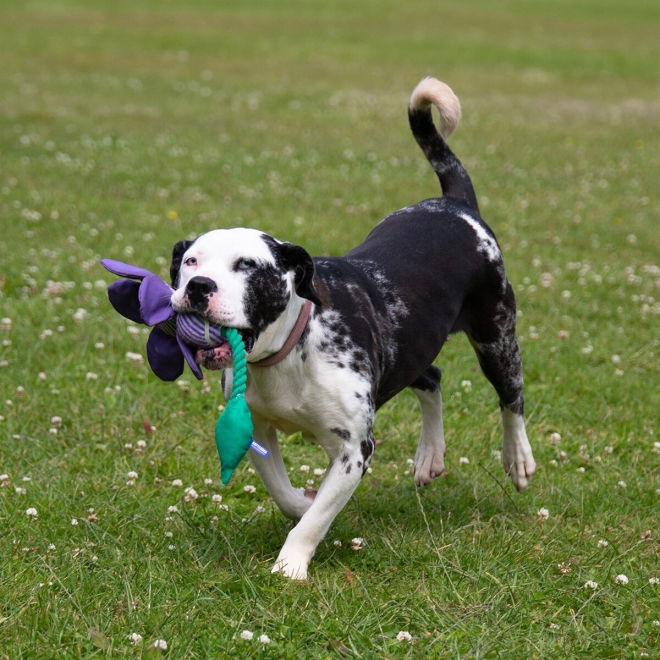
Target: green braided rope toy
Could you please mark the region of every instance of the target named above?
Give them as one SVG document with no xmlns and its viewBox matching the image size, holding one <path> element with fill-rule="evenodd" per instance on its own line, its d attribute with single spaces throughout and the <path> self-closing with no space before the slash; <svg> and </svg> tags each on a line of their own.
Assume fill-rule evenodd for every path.
<svg viewBox="0 0 660 660">
<path fill-rule="evenodd" d="M 250 411 L 244 397 L 247 379 L 247 363 L 245 349 L 242 338 L 236 329 L 223 327 L 221 333 L 229 342 L 233 357 L 233 376 L 232 391 L 225 408 L 216 423 L 215 438 L 221 465 L 221 480 L 223 484 L 227 484 L 236 468 L 250 447 L 263 455 L 265 450 L 252 440 L 253 432 L 253 425 Z"/>
</svg>

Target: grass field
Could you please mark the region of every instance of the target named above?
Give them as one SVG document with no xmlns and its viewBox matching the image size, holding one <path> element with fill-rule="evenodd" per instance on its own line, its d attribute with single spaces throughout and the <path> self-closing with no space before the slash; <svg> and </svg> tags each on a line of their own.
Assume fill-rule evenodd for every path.
<svg viewBox="0 0 660 660">
<path fill-rule="evenodd" d="M 26 0 L 0 3 L 0 393 L 0 659 L 170 656 L 174 658 L 574 658 L 657 657 L 660 628 L 658 541 L 657 345 L 660 139 L 658 4 L 652 0 L 305 1 Z M 132 353 L 144 354 L 145 332 L 124 322 L 109 306 L 104 289 L 112 278 L 97 263 L 102 256 L 118 258 L 166 274 L 173 242 L 215 227 L 252 226 L 305 246 L 313 254 L 340 254 L 361 240 L 382 215 L 438 192 L 437 181 L 409 132 L 404 106 L 419 77 L 431 74 L 448 81 L 462 99 L 464 119 L 451 144 L 473 177 L 484 216 L 498 235 L 519 302 L 529 433 L 539 467 L 530 489 L 519 495 L 504 476 L 495 453 L 500 443 L 498 404 L 464 337 L 451 339 L 442 354 L 448 477 L 417 492 L 410 471 L 420 425 L 414 396 L 406 391 L 379 412 L 373 468 L 319 547 L 307 583 L 289 583 L 269 571 L 290 524 L 280 515 L 246 461 L 228 487 L 221 487 L 212 430 L 222 394 L 215 373 L 201 385 L 189 374 L 176 384 L 161 383 Z M 293 485 L 304 485 L 326 461 L 317 447 L 293 435 L 282 439 Z M 364 538 L 362 550 L 351 549 L 354 537 Z"/>
</svg>

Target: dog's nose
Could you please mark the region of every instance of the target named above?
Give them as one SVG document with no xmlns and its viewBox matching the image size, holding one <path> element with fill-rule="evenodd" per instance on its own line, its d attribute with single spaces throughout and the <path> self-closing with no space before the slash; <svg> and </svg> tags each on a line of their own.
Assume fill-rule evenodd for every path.
<svg viewBox="0 0 660 660">
<path fill-rule="evenodd" d="M 211 278 L 200 276 L 195 276 L 186 284 L 186 293 L 192 309 L 199 312 L 204 312 L 208 308 L 208 297 L 219 289 L 216 284 Z"/>
</svg>

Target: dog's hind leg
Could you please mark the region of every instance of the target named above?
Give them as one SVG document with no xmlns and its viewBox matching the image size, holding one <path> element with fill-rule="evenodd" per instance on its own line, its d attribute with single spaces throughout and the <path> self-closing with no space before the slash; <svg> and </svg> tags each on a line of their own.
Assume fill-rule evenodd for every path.
<svg viewBox="0 0 660 660">
<path fill-rule="evenodd" d="M 291 484 L 281 454 L 275 428 L 253 415 L 255 440 L 269 451 L 269 455 L 265 457 L 251 451 L 249 453 L 251 461 L 273 499 L 284 515 L 293 519 L 300 519 L 312 504 L 314 498 L 306 496 L 303 489 L 296 489 Z"/>
<path fill-rule="evenodd" d="M 423 486 L 432 482 L 435 478 L 444 474 L 444 466 L 445 444 L 443 428 L 442 407 L 442 402 L 440 386 L 441 370 L 431 364 L 410 386 L 418 400 L 422 416 L 422 427 L 415 459 L 414 479 L 417 486 Z"/>
<path fill-rule="evenodd" d="M 518 490 L 524 489 L 535 472 L 536 466 L 531 447 L 527 437 L 523 415 L 524 409 L 522 364 L 519 347 L 515 333 L 515 322 L 516 318 L 515 301 L 510 286 L 506 283 L 506 296 L 485 314 L 482 308 L 482 314 L 477 326 L 468 331 L 468 335 L 478 357 L 482 370 L 497 392 L 499 397 L 503 430 L 502 459 L 504 470 L 510 477 Z"/>
</svg>

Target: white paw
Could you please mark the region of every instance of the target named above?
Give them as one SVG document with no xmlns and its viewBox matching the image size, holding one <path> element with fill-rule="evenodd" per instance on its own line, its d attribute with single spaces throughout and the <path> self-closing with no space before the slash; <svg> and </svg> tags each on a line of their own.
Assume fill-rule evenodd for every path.
<svg viewBox="0 0 660 660">
<path fill-rule="evenodd" d="M 309 559 L 298 553 L 284 553 L 284 548 L 280 553 L 271 571 L 273 573 L 280 573 L 286 577 L 293 580 L 306 580 L 308 576 L 307 571 Z"/>
<path fill-rule="evenodd" d="M 426 448 L 423 450 L 418 449 L 415 460 L 414 478 L 416 486 L 424 486 L 429 484 L 437 477 L 444 476 L 444 451 L 437 448 Z"/>
<path fill-rule="evenodd" d="M 504 470 L 510 477 L 517 490 L 521 491 L 527 487 L 536 469 L 536 465 L 530 446 L 517 444 L 504 445 L 502 451 L 502 459 Z"/>
</svg>

